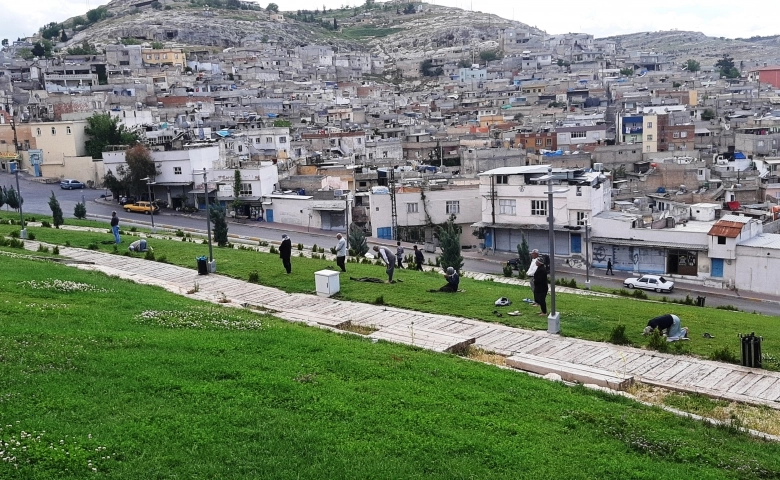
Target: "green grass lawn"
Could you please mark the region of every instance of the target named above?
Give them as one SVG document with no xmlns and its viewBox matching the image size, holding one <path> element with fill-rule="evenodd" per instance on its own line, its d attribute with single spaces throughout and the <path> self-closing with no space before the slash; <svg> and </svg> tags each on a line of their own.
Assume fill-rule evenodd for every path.
<svg viewBox="0 0 780 480">
<path fill-rule="evenodd" d="M 556 293 L 557 308 L 561 313 L 562 335 L 605 342 L 616 325 L 625 325 L 627 338 L 636 346 L 648 345 L 648 338 L 640 335 L 649 318 L 666 313 L 676 313 L 691 330 L 691 341 L 671 344 L 672 353 L 691 353 L 708 359 L 717 351 L 727 350 L 738 359 L 739 352 L 738 333 L 756 332 L 764 337 L 765 368 L 780 370 L 780 347 L 778 343 L 780 332 L 776 317 L 628 298 L 610 298 Z M 395 278 L 402 282 L 394 285 L 365 284 L 348 280 L 349 276 L 386 278 L 382 266 L 348 263 L 348 275 L 342 275 L 340 298 L 373 304 L 379 297 L 387 305 L 427 312 L 460 316 L 505 324 L 530 329 L 547 329 L 547 319 L 534 314 L 539 310 L 522 302 L 523 298 L 532 296 L 528 288 L 494 282 L 477 281 L 466 278 L 461 280 L 461 287 L 466 292 L 453 295 L 427 293 L 428 289 L 437 288 L 445 283 L 438 273 L 397 270 Z M 214 253 L 219 273 L 247 280 L 251 271 L 258 271 L 260 283 L 290 292 L 312 293 L 314 287 L 313 272 L 335 265 L 334 261 L 297 257 L 297 250 L 293 250 L 293 274 L 286 276 L 277 255 L 214 246 Z M 102 251 L 111 253 L 113 245 L 100 243 L 113 237 L 107 231 L 95 232 L 59 230 L 50 228 L 30 227 L 37 240 L 63 245 L 67 242 L 72 246 L 85 248 L 92 244 Z M 167 262 L 196 269 L 196 257 L 209 254 L 205 244 L 171 240 L 151 239 L 150 243 L 158 260 L 164 257 Z M 492 302 L 503 296 L 513 300 L 512 307 L 497 309 L 505 314 L 499 318 L 492 313 L 496 308 Z M 120 252 L 124 253 L 130 242 L 137 238 L 124 234 Z M 2 224 L 0 228 L 0 235 L 7 235 L 19 227 Z M 515 309 L 522 311 L 522 316 L 512 317 L 504 313 Z M 701 335 L 705 331 L 716 337 L 706 340 Z M 93 227 L 106 224 L 92 222 Z"/>
<path fill-rule="evenodd" d="M 780 445 L 751 438 L 732 429 L 695 422 L 620 397 L 554 383 L 456 357 L 292 324 L 245 310 L 201 303 L 156 288 L 52 263 L 2 256 L 0 275 L 0 457 L 0 479 L 159 478 L 313 478 L 508 478 L 756 479 L 780 477 Z"/>
</svg>

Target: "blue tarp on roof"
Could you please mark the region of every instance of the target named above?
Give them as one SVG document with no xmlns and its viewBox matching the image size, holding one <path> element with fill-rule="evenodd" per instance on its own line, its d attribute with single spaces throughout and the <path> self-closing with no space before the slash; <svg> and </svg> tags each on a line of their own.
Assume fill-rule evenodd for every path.
<svg viewBox="0 0 780 480">
<path fill-rule="evenodd" d="M 219 130 L 215 132 L 215 133 L 221 137 L 226 137 L 230 136 L 230 132 L 227 130 Z"/>
<path fill-rule="evenodd" d="M 559 149 L 555 151 L 547 151 L 542 154 L 545 156 L 559 156 L 563 155 L 563 153 L 561 149 Z"/>
<path fill-rule="evenodd" d="M 736 160 L 746 159 L 747 157 L 741 152 L 735 152 L 734 157 L 735 161 Z"/>
</svg>

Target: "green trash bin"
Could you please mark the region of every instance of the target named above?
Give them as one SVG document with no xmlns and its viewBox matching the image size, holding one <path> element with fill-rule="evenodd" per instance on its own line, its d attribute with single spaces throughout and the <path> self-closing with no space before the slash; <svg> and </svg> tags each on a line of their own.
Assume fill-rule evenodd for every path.
<svg viewBox="0 0 780 480">
<path fill-rule="evenodd" d="M 196 257 L 197 262 L 197 266 L 198 274 L 201 275 L 207 275 L 208 273 L 208 263 L 207 258 L 206 256 Z"/>
</svg>

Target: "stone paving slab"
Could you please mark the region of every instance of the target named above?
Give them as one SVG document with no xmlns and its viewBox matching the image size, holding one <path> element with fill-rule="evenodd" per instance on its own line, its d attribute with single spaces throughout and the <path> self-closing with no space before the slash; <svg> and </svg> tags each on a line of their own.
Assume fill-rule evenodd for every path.
<svg viewBox="0 0 780 480">
<path fill-rule="evenodd" d="M 700 359 L 553 335 L 540 331 L 530 331 L 477 320 L 418 312 L 392 307 L 364 304 L 299 294 L 289 294 L 279 290 L 214 274 L 198 276 L 194 265 L 191 269 L 168 264 L 152 263 L 141 258 L 120 256 L 70 247 L 59 247 L 62 256 L 85 262 L 72 265 L 76 268 L 95 270 L 145 284 L 160 286 L 174 293 L 184 295 L 197 284 L 199 292 L 187 296 L 215 302 L 224 297 L 234 305 L 253 304 L 302 320 L 308 318 L 318 325 L 339 325 L 344 321 L 376 328 L 399 341 L 411 336 L 412 321 L 416 329 L 414 345 L 438 351 L 447 350 L 443 346 L 455 338 L 467 339 L 474 346 L 508 356 L 532 352 L 537 361 L 559 362 L 635 376 L 638 381 L 679 391 L 696 392 L 713 397 L 748 403 L 761 404 L 780 409 L 780 373 Z M 26 241 L 25 248 L 35 251 L 38 247 L 38 242 Z M 496 277 L 494 281 L 521 283 L 518 279 Z M 571 293 L 582 293 L 581 289 Z"/>
</svg>

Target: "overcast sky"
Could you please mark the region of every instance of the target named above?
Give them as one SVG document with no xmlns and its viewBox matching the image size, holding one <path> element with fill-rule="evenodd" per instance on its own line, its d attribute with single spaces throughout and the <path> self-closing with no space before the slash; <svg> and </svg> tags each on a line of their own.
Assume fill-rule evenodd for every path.
<svg viewBox="0 0 780 480">
<path fill-rule="evenodd" d="M 560 0 L 548 2 L 521 2 L 504 0 L 429 0 L 432 3 L 492 13 L 532 25 L 551 33 L 584 32 L 600 37 L 626 33 L 677 29 L 703 32 L 708 35 L 728 38 L 775 35 L 780 33 L 780 28 L 775 21 L 780 15 L 780 2 L 773 0 L 766 1 L 750 0 L 656 0 L 652 2 L 619 2 L 612 0 Z M 88 9 L 107 4 L 110 0 L 0 0 L 0 38 L 14 39 L 33 34 L 43 25 L 53 21 L 59 22 L 76 15 L 83 15 Z M 362 4 L 365 0 L 275 0 L 281 10 L 313 9 L 324 4 L 331 8 Z M 259 0 L 259 4 L 264 7 L 272 0 Z"/>
</svg>

